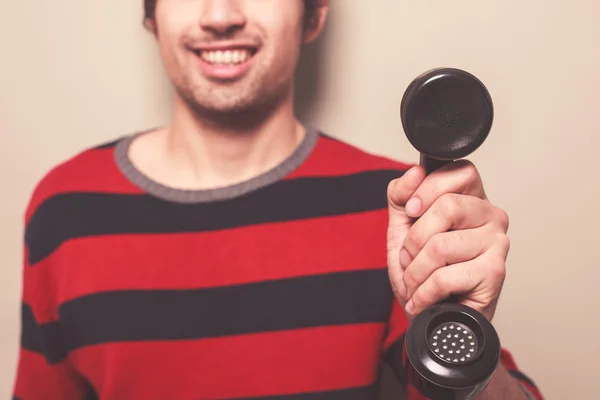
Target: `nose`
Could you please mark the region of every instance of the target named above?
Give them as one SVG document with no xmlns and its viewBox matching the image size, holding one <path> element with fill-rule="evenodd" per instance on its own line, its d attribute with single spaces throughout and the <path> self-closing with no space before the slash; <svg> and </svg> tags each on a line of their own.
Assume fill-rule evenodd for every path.
<svg viewBox="0 0 600 400">
<path fill-rule="evenodd" d="M 229 34 L 244 27 L 246 23 L 246 18 L 240 7 L 239 0 L 205 0 L 200 20 L 201 29 L 220 36 Z"/>
</svg>

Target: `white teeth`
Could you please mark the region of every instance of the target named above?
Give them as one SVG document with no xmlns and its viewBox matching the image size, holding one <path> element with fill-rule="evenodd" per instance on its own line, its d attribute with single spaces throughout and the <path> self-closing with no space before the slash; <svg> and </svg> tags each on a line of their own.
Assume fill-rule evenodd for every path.
<svg viewBox="0 0 600 400">
<path fill-rule="evenodd" d="M 249 50 L 229 50 L 223 51 L 219 50 L 217 51 L 202 51 L 201 56 L 204 60 L 212 64 L 218 64 L 227 65 L 238 64 L 247 60 L 251 56 Z"/>
</svg>

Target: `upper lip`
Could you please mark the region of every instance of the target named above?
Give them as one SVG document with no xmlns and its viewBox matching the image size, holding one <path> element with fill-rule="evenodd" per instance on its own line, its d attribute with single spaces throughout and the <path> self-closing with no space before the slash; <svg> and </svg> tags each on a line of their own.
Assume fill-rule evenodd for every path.
<svg viewBox="0 0 600 400">
<path fill-rule="evenodd" d="M 247 41 L 223 41 L 209 44 L 201 44 L 190 46 L 196 51 L 215 51 L 219 50 L 223 51 L 228 50 L 245 49 L 256 50 L 259 46 L 255 42 Z"/>
</svg>

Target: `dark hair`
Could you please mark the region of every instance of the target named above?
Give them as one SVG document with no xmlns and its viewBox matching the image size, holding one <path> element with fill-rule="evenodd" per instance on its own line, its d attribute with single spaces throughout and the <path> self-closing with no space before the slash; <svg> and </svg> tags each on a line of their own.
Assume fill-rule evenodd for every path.
<svg viewBox="0 0 600 400">
<path fill-rule="evenodd" d="M 305 6 L 305 19 L 304 23 L 306 27 L 310 26 L 314 21 L 316 15 L 318 0 L 304 0 Z M 155 10 L 157 0 L 144 0 L 144 20 L 153 19 Z"/>
</svg>

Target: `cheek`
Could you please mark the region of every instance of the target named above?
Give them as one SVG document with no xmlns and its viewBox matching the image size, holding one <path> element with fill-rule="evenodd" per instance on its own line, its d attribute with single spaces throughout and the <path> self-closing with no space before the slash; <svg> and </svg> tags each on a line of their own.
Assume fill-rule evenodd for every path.
<svg viewBox="0 0 600 400">
<path fill-rule="evenodd" d="M 166 37 L 162 37 L 164 38 L 160 38 L 159 49 L 163 61 L 167 69 L 170 73 L 174 72 L 174 69 L 181 67 L 182 62 L 182 58 L 180 54 L 180 50 L 178 48 L 175 41 Z"/>
<path fill-rule="evenodd" d="M 177 86 L 184 86 L 188 84 L 192 74 L 194 74 L 191 63 L 191 59 L 186 51 L 181 49 L 181 46 L 178 45 L 176 41 L 170 42 L 163 39 L 160 45 L 160 51 L 165 73 L 169 76 L 170 80 Z"/>
<path fill-rule="evenodd" d="M 294 69 L 299 55 L 301 43 L 301 29 L 293 24 L 282 25 L 273 30 L 274 34 L 272 36 L 272 52 L 276 61 L 276 67 L 282 72 L 286 73 L 286 75 Z"/>
<path fill-rule="evenodd" d="M 176 1 L 171 2 L 167 1 L 161 2 L 159 0 L 157 10 L 158 42 L 159 46 L 159 50 L 164 60 L 171 68 L 176 66 L 181 67 L 186 61 L 188 55 L 187 51 L 182 44 L 182 38 L 186 37 L 186 32 L 191 31 L 194 24 L 193 13 L 189 10 L 189 6 L 184 3 Z"/>
<path fill-rule="evenodd" d="M 182 46 L 180 38 L 182 37 L 182 33 L 174 30 L 168 30 L 168 26 L 164 25 L 163 30 L 159 31 L 158 40 L 158 46 L 161 57 L 170 74 L 177 72 L 177 70 L 185 66 L 189 59 L 187 50 Z"/>
</svg>

